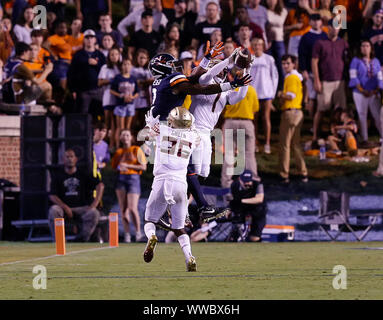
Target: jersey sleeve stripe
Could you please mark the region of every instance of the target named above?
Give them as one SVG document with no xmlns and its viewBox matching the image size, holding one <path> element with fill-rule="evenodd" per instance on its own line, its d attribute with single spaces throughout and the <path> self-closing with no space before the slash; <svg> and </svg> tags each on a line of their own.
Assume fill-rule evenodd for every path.
<svg viewBox="0 0 383 320">
<path fill-rule="evenodd" d="M 186 76 L 181 74 L 180 75 L 174 76 L 169 82 L 171 83 L 181 78 L 185 78 L 186 80 Z"/>
<path fill-rule="evenodd" d="M 170 83 L 170 85 L 171 87 L 179 83 L 184 82 L 188 82 L 189 80 L 185 78 L 180 78 L 182 79 L 179 79 L 175 81 Z"/>
</svg>

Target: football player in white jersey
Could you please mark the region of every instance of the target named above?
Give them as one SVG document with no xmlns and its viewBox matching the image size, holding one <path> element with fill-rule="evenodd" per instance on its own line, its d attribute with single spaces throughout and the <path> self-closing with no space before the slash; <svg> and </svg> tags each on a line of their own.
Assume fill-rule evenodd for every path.
<svg viewBox="0 0 383 320">
<path fill-rule="evenodd" d="M 153 169 L 154 178 L 150 195 L 146 206 L 144 230 L 148 240 L 144 253 L 144 261 L 149 262 L 153 259 L 154 251 L 156 247 L 158 240 L 156 236 L 156 225 L 167 208 L 170 207 L 172 216 L 172 229 L 177 237 L 184 254 L 186 263 L 187 271 L 196 271 L 196 261 L 191 252 L 190 239 L 184 229 L 185 220 L 188 208 L 187 189 L 186 173 L 190 158 L 193 151 L 198 145 L 200 140 L 198 132 L 192 127 L 194 121 L 193 116 L 186 108 L 176 107 L 169 114 L 167 119 L 168 125 L 159 123 L 159 116 L 148 121 L 150 129 L 149 135 L 154 136 L 156 141 L 155 151 L 154 170 Z"/>
<path fill-rule="evenodd" d="M 218 121 L 221 113 L 227 104 L 233 105 L 239 102 L 247 95 L 248 86 L 243 86 L 237 91 L 229 91 L 211 95 L 193 95 L 191 105 L 189 111 L 195 116 L 195 127 L 201 137 L 201 142 L 198 147 L 193 153 L 191 163 L 188 168 L 188 185 L 194 184 L 194 188 L 190 189 L 199 209 L 198 210 L 208 211 L 209 206 L 202 192 L 199 184 L 198 175 L 205 178 L 209 176 L 212 152 L 211 133 Z M 235 51 L 231 56 L 222 61 L 218 59 L 212 59 L 209 66 L 209 70 L 199 78 L 200 85 L 216 84 L 220 84 L 226 81 L 226 77 L 228 66 L 232 64 L 236 56 Z M 223 210 L 220 214 L 204 220 L 209 221 L 215 218 L 225 215 L 227 210 Z M 244 76 L 249 72 L 244 68 Z M 239 47 L 236 51 L 240 50 Z M 215 210 L 213 207 L 211 210 Z"/>
</svg>

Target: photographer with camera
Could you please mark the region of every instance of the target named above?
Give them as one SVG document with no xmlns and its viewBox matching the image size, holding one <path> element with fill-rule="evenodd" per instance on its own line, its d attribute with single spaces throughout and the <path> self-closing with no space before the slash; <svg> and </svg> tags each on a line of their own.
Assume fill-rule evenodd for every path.
<svg viewBox="0 0 383 320">
<path fill-rule="evenodd" d="M 264 197 L 264 189 L 262 183 L 254 179 L 251 170 L 245 170 L 240 176 L 240 177 L 231 184 L 231 191 L 233 199 L 230 203 L 230 207 L 234 215 L 232 222 L 238 220 L 244 224 L 250 216 L 251 220 L 250 229 L 248 236 L 248 240 L 252 242 L 260 242 L 261 240 L 262 231 L 266 224 L 266 220 L 267 206 Z"/>
</svg>

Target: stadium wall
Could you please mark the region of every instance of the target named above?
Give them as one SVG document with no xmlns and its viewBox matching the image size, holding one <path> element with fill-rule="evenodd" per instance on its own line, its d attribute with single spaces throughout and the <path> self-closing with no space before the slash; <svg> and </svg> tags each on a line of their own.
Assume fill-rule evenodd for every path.
<svg viewBox="0 0 383 320">
<path fill-rule="evenodd" d="M 13 116 L 7 115 L 5 116 L 0 116 L 0 179 L 5 179 L 19 186 L 20 186 L 20 116 Z"/>
</svg>

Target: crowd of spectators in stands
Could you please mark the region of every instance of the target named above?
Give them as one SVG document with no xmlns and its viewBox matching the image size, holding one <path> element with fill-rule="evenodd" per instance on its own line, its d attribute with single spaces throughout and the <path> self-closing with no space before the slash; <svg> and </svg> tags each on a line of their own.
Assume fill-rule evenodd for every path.
<svg viewBox="0 0 383 320">
<path fill-rule="evenodd" d="M 318 140 L 323 138 L 336 155 L 343 150 L 353 156 L 358 148 L 367 148 L 375 146 L 369 139 L 368 110 L 371 114 L 378 133 L 382 135 L 383 115 L 381 107 L 383 48 L 383 2 L 374 0 L 160 0 L 124 0 L 116 1 L 106 0 L 1 0 L 0 5 L 0 76 L 1 100 L 5 103 L 40 103 L 53 114 L 72 113 L 90 113 L 95 122 L 102 122 L 108 144 L 108 152 L 113 155 L 112 165 L 120 174 L 116 191 L 121 209 L 131 213 L 138 231 L 140 226 L 136 216 L 139 189 L 130 175 L 140 175 L 147 167 L 136 162 L 142 155 L 133 147 L 138 131 L 144 127 L 144 116 L 151 104 L 151 75 L 147 68 L 150 60 L 156 53 L 165 52 L 182 61 L 184 73 L 188 76 L 203 57 L 207 40 L 213 45 L 220 41 L 224 42 L 225 49 L 221 58 L 228 57 L 236 47 L 247 48 L 254 57 L 250 72 L 253 79 L 247 98 L 224 114 L 223 128 L 243 128 L 247 131 L 246 166 L 257 177 L 256 152 L 272 153 L 271 136 L 273 124 L 271 120 L 272 112 L 281 111 L 280 137 L 280 174 L 283 182 L 288 182 L 290 145 L 294 150 L 303 182 L 307 181 L 307 169 L 300 151 L 300 128 L 305 116 L 312 125 L 312 149 L 318 148 Z M 47 10 L 47 29 L 34 27 L 35 5 L 44 5 Z M 331 114 L 331 129 L 326 133 L 322 127 L 325 113 Z M 263 148 L 258 140 L 258 112 L 262 117 Z M 340 5 L 345 9 L 346 16 L 335 15 L 333 8 Z M 376 175 L 383 176 L 383 153 Z M 228 187 L 232 177 L 221 176 L 223 185 Z M 338 17 L 347 17 L 347 27 L 343 29 L 336 26 L 344 23 Z M 116 13 L 115 4 L 123 10 Z"/>
</svg>

